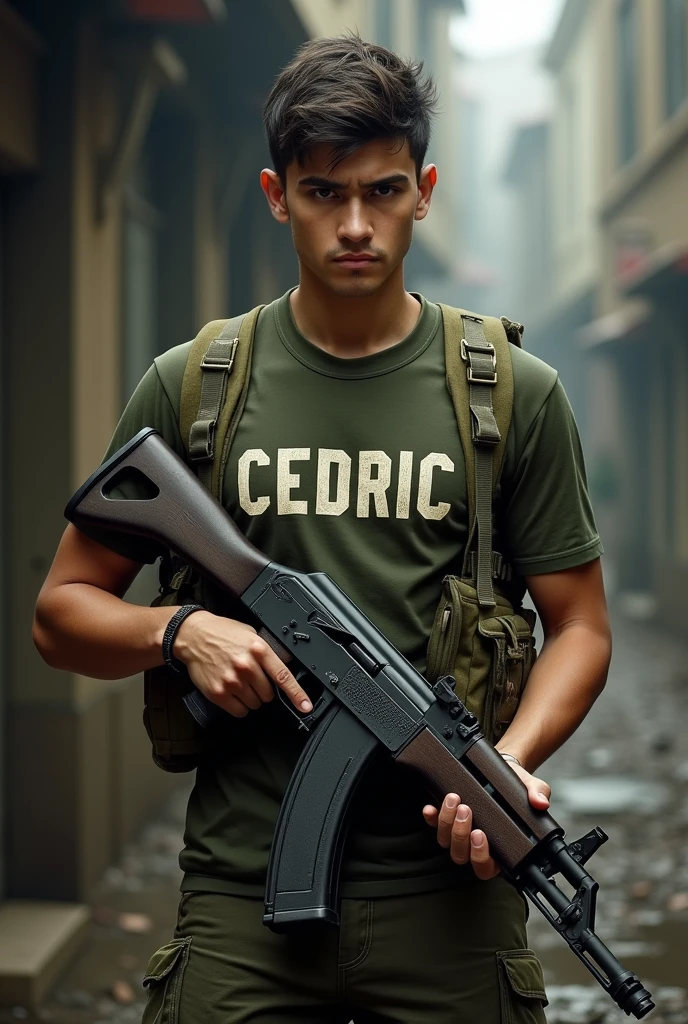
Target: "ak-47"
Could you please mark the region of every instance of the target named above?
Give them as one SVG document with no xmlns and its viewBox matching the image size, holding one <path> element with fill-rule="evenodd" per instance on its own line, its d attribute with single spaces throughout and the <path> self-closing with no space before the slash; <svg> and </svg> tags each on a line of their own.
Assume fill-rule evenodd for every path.
<svg viewBox="0 0 688 1024">
<path fill-rule="evenodd" d="M 355 789 L 380 743 L 394 759 L 421 772 L 438 806 L 448 792 L 457 792 L 472 809 L 475 826 L 487 832 L 492 852 L 505 877 L 530 899 L 624 1012 L 641 1020 L 654 1008 L 651 996 L 632 972 L 625 970 L 594 932 L 597 884 L 583 866 L 608 836 L 597 827 L 577 842 L 567 843 L 562 828 L 549 814 L 531 807 L 525 786 L 481 732 L 479 722 L 456 697 L 451 675 L 430 685 L 325 573 L 305 574 L 274 563 L 245 539 L 226 512 L 153 429 L 144 429 L 92 475 L 69 502 L 65 515 L 77 526 L 115 529 L 148 537 L 179 555 L 205 576 L 238 597 L 253 616 L 258 631 L 306 687 L 317 680 L 321 688 L 310 714 L 301 715 L 282 697 L 309 735 L 282 804 L 271 852 L 263 923 L 281 932 L 312 922 L 338 923 L 338 878 L 347 814 Z M 186 704 L 201 724 L 208 724 L 221 710 L 193 689 Z M 148 496 L 130 500 L 114 496 L 124 479 L 136 477 Z M 575 890 L 570 898 L 552 878 L 559 872 Z"/>
</svg>

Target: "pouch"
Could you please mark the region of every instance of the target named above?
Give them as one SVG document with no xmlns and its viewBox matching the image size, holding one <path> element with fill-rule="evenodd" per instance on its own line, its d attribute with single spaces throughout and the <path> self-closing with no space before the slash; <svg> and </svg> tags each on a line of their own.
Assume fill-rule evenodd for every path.
<svg viewBox="0 0 688 1024">
<path fill-rule="evenodd" d="M 428 645 L 427 677 L 430 683 L 445 675 L 453 675 L 456 681 L 455 692 L 468 709 L 478 717 L 483 731 L 491 743 L 498 740 L 514 717 L 536 654 L 533 633 L 536 617 L 532 610 L 514 607 L 506 594 L 495 587 L 495 608 L 481 609 L 473 582 L 450 574 L 444 578 L 442 596 L 438 605 Z"/>
</svg>

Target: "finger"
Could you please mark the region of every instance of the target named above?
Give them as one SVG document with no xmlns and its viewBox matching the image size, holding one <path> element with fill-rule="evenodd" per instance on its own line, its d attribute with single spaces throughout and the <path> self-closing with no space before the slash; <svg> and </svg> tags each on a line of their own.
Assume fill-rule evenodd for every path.
<svg viewBox="0 0 688 1024">
<path fill-rule="evenodd" d="M 248 714 L 249 708 L 240 700 L 228 693 L 214 695 L 207 694 L 211 700 L 225 711 L 234 717 L 243 718 Z"/>
<path fill-rule="evenodd" d="M 248 710 L 255 711 L 262 707 L 263 702 L 248 682 L 233 688 L 232 697 L 244 705 Z"/>
<path fill-rule="evenodd" d="M 437 838 L 440 845 L 445 848 L 450 848 L 452 829 L 456 813 L 456 809 L 460 802 L 458 794 L 450 793 L 445 798 L 440 809 L 438 817 L 437 834 Z"/>
<path fill-rule="evenodd" d="M 258 637 L 252 649 L 253 654 L 261 664 L 266 673 L 287 695 L 297 709 L 307 713 L 312 711 L 312 703 L 306 692 L 300 685 L 286 665 L 279 659 L 266 642 Z"/>
<path fill-rule="evenodd" d="M 488 880 L 496 876 L 499 872 L 499 868 L 490 854 L 488 841 L 485 833 L 480 830 L 475 830 L 471 833 L 470 840 L 470 858 L 472 866 L 477 877 L 482 880 Z"/>
<path fill-rule="evenodd" d="M 456 810 L 455 819 L 452 827 L 450 852 L 452 860 L 458 864 L 467 864 L 470 858 L 470 837 L 472 825 L 472 812 L 466 804 L 459 804 Z"/>
<path fill-rule="evenodd" d="M 528 794 L 531 805 L 542 810 L 550 805 L 551 789 L 547 783 L 533 776 L 528 780 Z"/>
<path fill-rule="evenodd" d="M 437 822 L 438 812 L 437 808 L 431 805 L 425 805 L 422 810 L 423 816 L 427 824 L 434 827 L 437 827 Z"/>
<path fill-rule="evenodd" d="M 536 808 L 542 810 L 548 807 L 550 803 L 551 793 L 551 789 L 547 783 L 540 779 L 532 775 L 520 766 L 508 761 L 512 769 L 526 786 L 528 791 L 529 802 Z"/>
<path fill-rule="evenodd" d="M 245 687 L 253 693 L 260 704 L 269 702 L 274 699 L 276 692 L 274 686 L 263 670 L 259 663 L 254 661 L 250 675 L 245 680 Z"/>
</svg>

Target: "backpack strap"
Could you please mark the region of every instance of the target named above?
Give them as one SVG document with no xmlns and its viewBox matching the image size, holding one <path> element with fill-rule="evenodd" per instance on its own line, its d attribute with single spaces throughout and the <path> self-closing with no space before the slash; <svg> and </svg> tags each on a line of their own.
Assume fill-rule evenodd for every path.
<svg viewBox="0 0 688 1024">
<path fill-rule="evenodd" d="M 492 496 L 502 467 L 513 406 L 513 375 L 506 324 L 493 317 L 482 317 L 441 304 L 444 326 L 447 384 L 453 403 L 465 459 L 468 502 L 469 535 L 464 562 L 464 575 L 470 574 L 475 580 L 479 604 L 483 607 L 494 607 L 492 532 Z M 477 537 L 477 558 L 473 558 L 473 548 Z"/>
<path fill-rule="evenodd" d="M 235 414 L 240 417 L 248 389 L 253 342 L 258 315 L 263 306 L 258 306 L 249 313 L 226 320 L 213 321 L 204 326 L 196 337 L 190 350 L 182 384 L 180 404 L 180 430 L 190 464 L 195 468 L 202 483 L 220 500 L 231 425 Z"/>
</svg>

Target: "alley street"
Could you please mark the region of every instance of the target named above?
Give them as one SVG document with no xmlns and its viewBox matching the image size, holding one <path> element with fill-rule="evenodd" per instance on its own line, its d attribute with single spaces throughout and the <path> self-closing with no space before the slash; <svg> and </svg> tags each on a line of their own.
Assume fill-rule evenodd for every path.
<svg viewBox="0 0 688 1024">
<path fill-rule="evenodd" d="M 638 973 L 657 1001 L 652 1024 L 688 1024 L 688 998 L 686 988 L 688 934 L 688 647 L 645 623 L 615 617 L 615 647 L 610 680 L 595 709 L 571 741 L 539 773 L 553 785 L 552 812 L 573 840 L 598 824 L 609 834 L 609 841 L 592 859 L 588 868 L 600 884 L 597 931 L 623 964 Z M 150 953 L 170 937 L 175 921 L 179 879 L 177 854 L 181 841 L 186 790 L 182 790 L 142 832 L 137 843 L 131 845 L 119 865 L 110 869 L 92 896 L 93 917 L 88 944 L 34 1019 L 22 1006 L 0 1013 L 0 1022 L 37 1019 L 62 1024 L 122 1024 L 139 1021 L 143 1003 L 142 977 Z M 548 1024 L 611 1024 L 629 1019 L 616 1008 L 534 908 L 530 916 L 530 942 L 543 961 L 550 1000 Z"/>
</svg>

